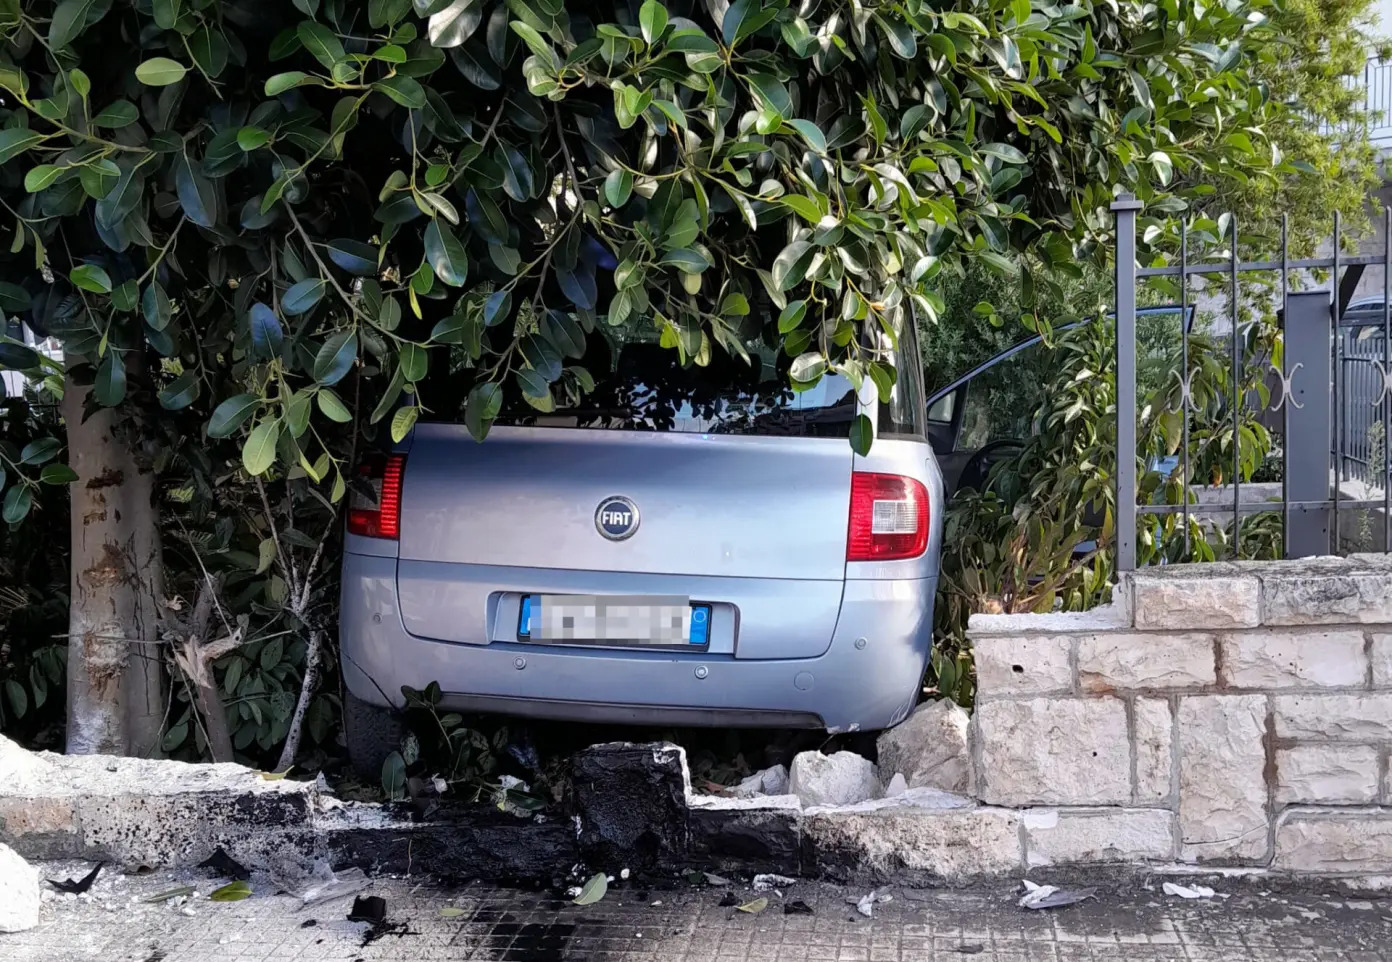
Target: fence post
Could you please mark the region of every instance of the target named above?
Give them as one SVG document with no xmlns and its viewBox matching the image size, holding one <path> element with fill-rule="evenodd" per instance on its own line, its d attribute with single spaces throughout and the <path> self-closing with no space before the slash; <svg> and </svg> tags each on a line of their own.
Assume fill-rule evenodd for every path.
<svg viewBox="0 0 1392 962">
<path fill-rule="evenodd" d="M 1115 276 L 1117 443 L 1116 462 L 1116 568 L 1119 573 L 1136 570 L 1137 492 L 1136 443 L 1136 227 L 1138 214 L 1144 205 L 1131 194 L 1122 192 L 1111 206 L 1115 216 L 1116 257 Z"/>
</svg>

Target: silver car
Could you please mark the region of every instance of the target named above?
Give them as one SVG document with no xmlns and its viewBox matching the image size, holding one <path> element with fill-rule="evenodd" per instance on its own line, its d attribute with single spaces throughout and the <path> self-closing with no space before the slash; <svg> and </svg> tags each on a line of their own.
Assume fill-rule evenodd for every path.
<svg viewBox="0 0 1392 962">
<path fill-rule="evenodd" d="M 943 510 L 942 478 L 925 434 L 925 408 L 916 345 L 911 333 L 900 341 L 899 375 L 889 402 L 881 403 L 869 378 L 859 393 L 840 375 L 828 375 L 807 392 L 787 389 L 786 361 L 769 348 L 748 364 L 716 356 L 707 367 L 680 366 L 675 351 L 644 344 L 626 345 L 581 409 L 503 417 L 480 444 L 461 425 L 421 423 L 402 444 L 364 468 L 376 496 L 357 495 L 350 508 L 342 576 L 341 645 L 348 698 L 344 718 L 353 762 L 369 771 L 395 745 L 390 707 L 401 703 L 401 688 L 439 682 L 445 709 L 586 722 L 825 729 L 831 732 L 883 729 L 901 721 L 918 700 L 930 645 Z M 876 424 L 876 438 L 867 457 L 854 454 L 847 438 L 859 412 Z"/>
</svg>

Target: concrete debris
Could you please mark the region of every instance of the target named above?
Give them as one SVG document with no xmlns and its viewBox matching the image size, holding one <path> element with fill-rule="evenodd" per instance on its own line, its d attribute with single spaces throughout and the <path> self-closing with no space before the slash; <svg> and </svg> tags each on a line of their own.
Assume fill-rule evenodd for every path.
<svg viewBox="0 0 1392 962">
<path fill-rule="evenodd" d="M 886 771 L 903 773 L 909 788 L 930 787 L 953 793 L 966 793 L 969 787 L 970 759 L 968 744 L 969 715 L 962 708 L 948 699 L 922 704 L 900 725 L 882 734 L 877 742 L 879 764 Z"/>
<path fill-rule="evenodd" d="M 756 892 L 761 892 L 797 884 L 797 879 L 775 874 L 761 874 L 755 876 L 753 880 L 753 887 Z"/>
<path fill-rule="evenodd" d="M 818 752 L 804 752 L 797 755 L 792 764 L 790 779 L 790 791 L 799 797 L 804 806 L 832 806 L 851 805 L 880 797 L 881 788 L 874 764 L 859 754 L 843 751 L 832 755 L 824 755 Z"/>
<path fill-rule="evenodd" d="M 886 787 L 885 792 L 885 798 L 892 798 L 900 796 L 908 791 L 908 785 L 904 775 L 896 772 Z"/>
<path fill-rule="evenodd" d="M 1033 910 L 1042 910 L 1062 907 L 1074 904 L 1096 896 L 1097 889 L 1092 887 L 1069 890 L 1065 890 L 1051 885 L 1040 885 L 1024 879 L 1025 894 L 1017 901 L 1020 907 Z"/>
<path fill-rule="evenodd" d="M 47 776 L 52 766 L 46 759 L 37 754 L 30 752 L 11 740 L 0 734 L 0 785 L 4 786 L 7 794 L 24 794 L 36 788 Z"/>
<path fill-rule="evenodd" d="M 888 903 L 894 900 L 891 894 L 873 890 L 866 895 L 858 899 L 854 897 L 847 897 L 846 902 L 855 905 L 858 913 L 867 918 L 873 918 L 874 905 Z"/>
<path fill-rule="evenodd" d="M 746 778 L 729 791 L 734 798 L 750 798 L 760 796 L 781 796 L 789 793 L 789 771 L 784 765 L 778 765 L 755 773 Z"/>
<path fill-rule="evenodd" d="M 21 932 L 38 926 L 41 901 L 40 883 L 38 871 L 7 846 L 0 843 L 0 933 Z"/>
<path fill-rule="evenodd" d="M 1216 894 L 1214 889 L 1200 885 L 1184 886 L 1168 881 L 1163 883 L 1162 888 L 1165 894 L 1185 899 L 1202 899 L 1213 898 Z"/>
</svg>

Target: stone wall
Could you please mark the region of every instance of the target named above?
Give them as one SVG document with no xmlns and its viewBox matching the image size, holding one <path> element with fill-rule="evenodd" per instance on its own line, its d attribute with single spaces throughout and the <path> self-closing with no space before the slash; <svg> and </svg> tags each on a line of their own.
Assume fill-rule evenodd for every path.
<svg viewBox="0 0 1392 962">
<path fill-rule="evenodd" d="M 1352 559 L 1175 566 L 1136 574 L 1120 585 L 1113 606 L 1079 615 L 975 616 L 970 623 L 980 690 L 972 725 L 973 793 L 982 805 L 1019 810 L 1025 865 L 1147 861 L 1266 867 L 1295 873 L 1354 874 L 1392 872 L 1392 558 L 1360 555 Z"/>
</svg>

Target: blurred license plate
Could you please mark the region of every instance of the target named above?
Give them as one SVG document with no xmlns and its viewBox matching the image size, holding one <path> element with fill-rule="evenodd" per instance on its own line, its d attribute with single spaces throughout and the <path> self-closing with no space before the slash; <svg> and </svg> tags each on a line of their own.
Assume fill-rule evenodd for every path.
<svg viewBox="0 0 1392 962">
<path fill-rule="evenodd" d="M 710 607 L 705 605 L 692 605 L 688 598 L 676 596 L 628 596 L 528 595 L 523 598 L 518 632 L 520 640 L 580 644 L 609 643 L 627 645 L 706 645 L 709 638 Z"/>
</svg>

